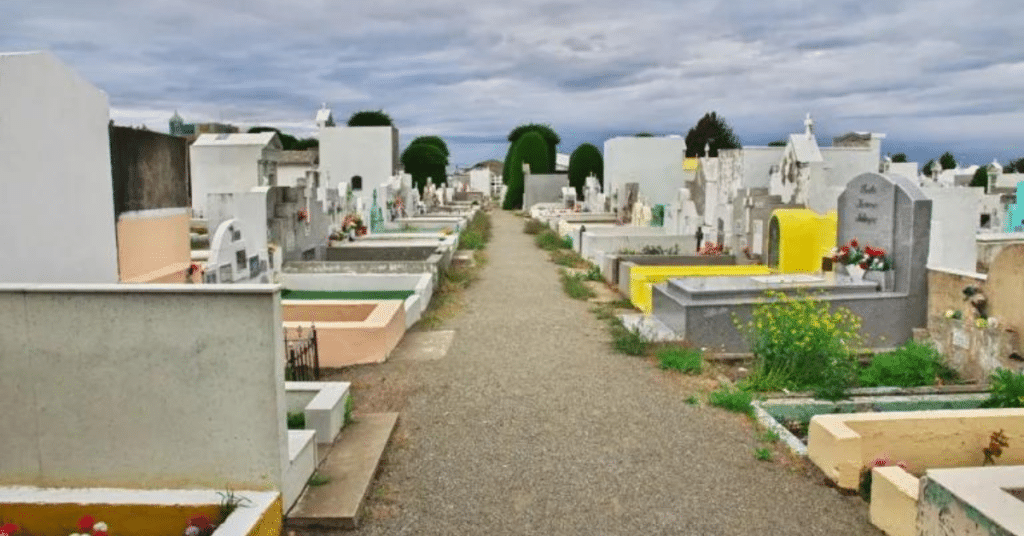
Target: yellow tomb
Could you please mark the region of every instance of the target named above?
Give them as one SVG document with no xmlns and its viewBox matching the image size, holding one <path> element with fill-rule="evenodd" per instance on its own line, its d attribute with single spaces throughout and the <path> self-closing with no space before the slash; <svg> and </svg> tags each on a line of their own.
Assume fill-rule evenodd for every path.
<svg viewBox="0 0 1024 536">
<path fill-rule="evenodd" d="M 676 278 L 698 276 L 722 276 L 765 275 L 773 272 L 768 267 L 761 265 L 716 265 L 694 266 L 646 266 L 638 265 L 630 268 L 630 298 L 635 307 L 648 314 L 652 312 L 652 288 L 653 284 Z"/>
<path fill-rule="evenodd" d="M 822 259 L 835 247 L 837 235 L 837 215 L 834 210 L 823 216 L 809 209 L 778 209 L 773 212 L 769 223 L 766 265 L 780 273 L 817 272 L 821 270 Z"/>
</svg>

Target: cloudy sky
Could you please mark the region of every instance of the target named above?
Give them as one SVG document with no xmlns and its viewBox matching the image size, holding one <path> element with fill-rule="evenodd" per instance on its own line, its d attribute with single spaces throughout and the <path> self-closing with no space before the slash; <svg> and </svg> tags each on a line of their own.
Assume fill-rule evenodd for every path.
<svg viewBox="0 0 1024 536">
<path fill-rule="evenodd" d="M 644 132 L 683 135 L 705 111 L 715 110 L 728 120 L 745 145 L 763 144 L 801 129 L 805 112 L 814 115 L 820 139 L 852 130 L 888 133 L 882 152 L 904 152 L 921 162 L 949 149 L 961 160 L 980 162 L 1024 156 L 1024 13 L 1018 1 L 782 0 L 669 1 L 639 0 L 456 2 L 444 0 L 1 0 L 0 5 L 0 51 L 49 49 L 110 95 L 112 118 L 118 123 L 164 130 L 175 108 L 189 121 L 221 120 L 245 126 L 269 124 L 298 135 L 312 135 L 315 110 L 326 101 L 341 120 L 359 109 L 384 109 L 395 119 L 405 144 L 416 135 L 435 134 L 447 139 L 457 165 L 504 155 L 507 131 L 521 122 L 548 122 L 562 136 L 562 153 L 587 140 L 600 146 L 607 137 Z"/>
</svg>

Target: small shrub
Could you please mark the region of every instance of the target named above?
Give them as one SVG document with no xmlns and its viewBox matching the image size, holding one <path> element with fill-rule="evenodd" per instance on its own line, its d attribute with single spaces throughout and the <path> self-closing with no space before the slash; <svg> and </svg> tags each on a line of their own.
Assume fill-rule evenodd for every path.
<svg viewBox="0 0 1024 536">
<path fill-rule="evenodd" d="M 684 400 L 686 404 L 697 406 L 695 405 L 699 405 L 699 398 L 695 395 L 691 394 Z"/>
<path fill-rule="evenodd" d="M 750 321 L 744 323 L 734 319 L 740 332 L 744 333 L 755 357 L 754 370 L 747 382 L 755 390 L 767 390 L 819 388 L 830 397 L 838 396 L 856 381 L 855 359 L 849 348 L 859 346 L 860 318 L 843 307 L 833 311 L 829 303 L 807 296 L 792 297 L 778 292 L 767 292 L 766 302 L 755 307 Z"/>
<path fill-rule="evenodd" d="M 773 461 L 773 454 L 771 449 L 762 447 L 755 450 L 755 458 L 760 461 Z"/>
<path fill-rule="evenodd" d="M 772 430 L 766 430 L 761 434 L 759 439 L 763 442 L 772 443 L 777 441 L 781 438 L 778 433 Z"/>
<path fill-rule="evenodd" d="M 1006 369 L 997 369 L 990 377 L 989 398 L 981 404 L 980 408 L 1017 408 L 1024 407 L 1024 373 L 1016 373 Z"/>
<path fill-rule="evenodd" d="M 539 248 L 550 251 L 567 248 L 563 248 L 564 243 L 563 239 L 550 229 L 547 229 L 534 236 L 535 243 Z M 571 248 L 571 243 L 569 247 Z"/>
<path fill-rule="evenodd" d="M 559 250 L 551 251 L 551 261 L 558 265 L 571 268 L 578 268 L 586 266 L 586 262 L 575 252 L 571 250 Z"/>
<path fill-rule="evenodd" d="M 532 235 L 536 235 L 540 233 L 548 227 L 541 222 L 541 221 L 531 218 L 524 221 L 524 233 Z"/>
<path fill-rule="evenodd" d="M 869 367 L 860 372 L 860 384 L 867 387 L 876 386 L 892 386 L 909 387 L 933 385 L 937 378 L 944 380 L 955 379 L 956 373 L 944 364 L 940 353 L 930 344 L 909 341 L 896 350 L 874 356 Z"/>
<path fill-rule="evenodd" d="M 638 356 L 646 355 L 648 350 L 648 342 L 643 339 L 638 329 L 627 329 L 616 318 L 616 325 L 613 326 L 613 345 L 616 350 L 627 355 Z"/>
<path fill-rule="evenodd" d="M 289 429 L 300 430 L 305 428 L 305 416 L 303 412 L 289 412 L 287 415 L 287 428 Z"/>
<path fill-rule="evenodd" d="M 578 300 L 586 300 L 595 297 L 594 293 L 585 283 L 581 274 L 572 274 L 562 269 L 561 276 L 563 288 L 567 295 L 572 298 Z"/>
<path fill-rule="evenodd" d="M 570 236 L 562 237 L 559 246 L 562 249 L 573 249 L 573 242 Z"/>
<path fill-rule="evenodd" d="M 602 276 L 600 267 L 595 265 L 591 265 L 588 269 L 585 276 L 587 280 L 594 281 L 603 281 L 603 276 Z"/>
<path fill-rule="evenodd" d="M 699 350 L 687 348 L 664 348 L 655 353 L 661 369 L 673 369 L 688 374 L 700 374 L 703 369 L 703 362 L 701 353 Z"/>
<path fill-rule="evenodd" d="M 708 400 L 710 404 L 727 410 L 750 415 L 753 410 L 751 403 L 753 399 L 750 392 L 743 390 L 730 388 L 726 386 L 723 386 L 718 389 L 710 393 Z"/>
</svg>

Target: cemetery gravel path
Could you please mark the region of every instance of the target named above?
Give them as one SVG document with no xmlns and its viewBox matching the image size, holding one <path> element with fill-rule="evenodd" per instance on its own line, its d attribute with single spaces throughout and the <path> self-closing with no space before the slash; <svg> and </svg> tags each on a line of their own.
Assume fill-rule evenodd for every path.
<svg viewBox="0 0 1024 536">
<path fill-rule="evenodd" d="M 605 326 L 589 312 L 589 304 L 572 300 L 562 292 L 556 268 L 522 231 L 522 219 L 503 211 L 493 211 L 493 238 L 488 248 L 489 262 L 466 295 L 466 308 L 443 327 L 457 331 L 448 356 L 440 361 L 404 363 L 397 373 L 410 375 L 417 386 L 402 409 L 402 439 L 392 451 L 372 497 L 393 497 L 392 510 L 375 508 L 356 535 L 393 535 L 534 534 L 541 535 L 842 535 L 881 534 L 868 523 L 866 506 L 856 497 L 843 496 L 782 464 L 755 461 L 756 438 L 744 418 L 715 408 L 687 406 L 679 388 L 649 362 L 612 352 Z"/>
</svg>

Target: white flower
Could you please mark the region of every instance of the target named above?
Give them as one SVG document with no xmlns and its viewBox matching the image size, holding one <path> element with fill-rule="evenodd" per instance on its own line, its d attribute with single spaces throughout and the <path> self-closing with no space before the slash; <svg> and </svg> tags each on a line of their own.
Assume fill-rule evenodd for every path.
<svg viewBox="0 0 1024 536">
<path fill-rule="evenodd" d="M 97 522 L 93 527 L 93 531 L 101 531 L 105 532 L 109 529 L 108 528 L 107 524 L 103 522 Z"/>
<path fill-rule="evenodd" d="M 190 526 L 185 529 L 184 535 L 185 533 L 185 536 L 197 536 L 200 534 L 200 530 L 198 527 L 194 526 Z"/>
<path fill-rule="evenodd" d="M 989 317 L 987 321 L 988 327 L 995 328 L 999 327 L 999 322 L 997 318 L 993 317 Z"/>
</svg>

